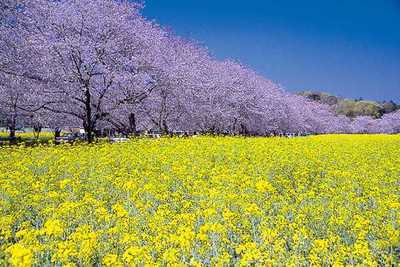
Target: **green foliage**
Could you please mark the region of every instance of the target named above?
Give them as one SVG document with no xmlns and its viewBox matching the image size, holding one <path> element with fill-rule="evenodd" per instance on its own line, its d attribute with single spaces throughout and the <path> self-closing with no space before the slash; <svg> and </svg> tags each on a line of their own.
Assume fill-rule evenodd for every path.
<svg viewBox="0 0 400 267">
<path fill-rule="evenodd" d="M 364 100 L 362 98 L 354 99 L 347 99 L 335 96 L 327 93 L 316 91 L 303 91 L 298 94 L 307 98 L 327 105 L 334 106 L 337 114 L 344 115 L 353 118 L 359 116 L 370 116 L 376 118 L 380 118 L 383 114 L 387 114 L 395 111 L 400 109 L 400 105 L 398 105 L 393 101 L 388 101 L 380 102 Z"/>
<path fill-rule="evenodd" d="M 324 104 L 331 105 L 337 105 L 340 100 L 340 98 L 326 93 L 314 91 L 304 91 L 299 93 L 299 95 L 301 95 L 315 101 L 317 101 Z"/>
<path fill-rule="evenodd" d="M 381 105 L 375 102 L 369 101 L 357 101 L 346 99 L 340 102 L 339 102 L 336 108 L 336 112 L 339 114 L 348 116 L 349 117 L 365 116 L 369 116 L 377 118 L 381 117 L 383 113 L 383 109 Z"/>
<path fill-rule="evenodd" d="M 399 109 L 400 109 L 400 105 L 398 105 L 393 101 L 386 101 L 382 103 L 382 106 L 385 114 L 393 112 Z"/>
</svg>

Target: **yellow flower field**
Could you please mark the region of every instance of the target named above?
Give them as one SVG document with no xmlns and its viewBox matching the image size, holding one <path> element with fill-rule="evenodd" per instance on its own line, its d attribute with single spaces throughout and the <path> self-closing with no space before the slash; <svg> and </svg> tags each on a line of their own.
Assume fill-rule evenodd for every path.
<svg viewBox="0 0 400 267">
<path fill-rule="evenodd" d="M 156 140 L 140 139 L 121 144 L 41 146 L 32 148 L 4 148 L 0 150 L 0 265 L 28 266 L 39 265 L 88 266 L 93 265 L 109 266 L 156 265 L 166 266 L 187 265 L 193 266 L 300 265 L 331 266 L 354 265 L 390 266 L 400 264 L 400 136 L 348 135 L 329 135 L 299 138 L 235 138 L 231 137 L 165 138 Z"/>
<path fill-rule="evenodd" d="M 23 133 L 16 133 L 16 137 L 25 138 L 25 139 L 32 138 L 36 138 L 35 134 L 32 132 L 25 132 Z M 54 134 L 51 132 L 41 132 L 39 135 L 39 137 L 43 138 L 47 138 L 50 139 L 54 137 Z M 6 138 L 9 137 L 9 133 L 7 132 L 0 132 L 0 137 Z"/>
</svg>

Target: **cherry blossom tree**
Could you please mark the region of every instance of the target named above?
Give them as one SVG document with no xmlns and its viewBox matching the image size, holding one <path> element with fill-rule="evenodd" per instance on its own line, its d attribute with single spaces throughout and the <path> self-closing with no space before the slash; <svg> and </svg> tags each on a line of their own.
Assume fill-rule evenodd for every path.
<svg viewBox="0 0 400 267">
<path fill-rule="evenodd" d="M 44 1 L 7 0 L 0 4 L 0 102 L 0 108 L 6 119 L 6 123 L 10 133 L 10 139 L 15 141 L 15 131 L 17 126 L 30 125 L 32 116 L 35 109 L 38 98 L 37 91 L 33 89 L 42 86 L 37 72 L 41 69 L 36 60 L 38 56 L 30 42 L 29 35 L 33 30 L 32 20 L 25 14 L 25 7 L 36 3 L 39 5 L 44 3 Z"/>
<path fill-rule="evenodd" d="M 40 64 L 47 67 L 40 72 L 40 79 L 47 82 L 39 91 L 42 100 L 41 107 L 56 114 L 64 114 L 79 119 L 87 133 L 89 143 L 93 140 L 93 134 L 99 121 L 107 119 L 110 113 L 120 105 L 128 103 L 133 103 L 142 99 L 149 89 L 145 86 L 137 87 L 144 79 L 149 85 L 154 81 L 152 60 L 159 56 L 157 47 L 163 40 L 164 32 L 157 26 L 143 19 L 139 13 L 140 7 L 136 4 L 125 1 L 99 0 L 91 1 L 87 0 L 81 1 L 66 1 L 48 2 L 39 8 L 33 8 L 30 12 L 29 17 L 37 17 L 41 15 L 44 19 L 36 23 L 36 31 L 28 37 L 37 54 Z"/>
<path fill-rule="evenodd" d="M 6 123 L 11 141 L 14 141 L 16 137 L 15 133 L 18 127 L 29 124 L 29 119 L 33 113 L 28 111 L 32 105 L 32 93 L 31 89 L 33 84 L 26 80 L 21 77 L 0 73 L 0 107 Z"/>
<path fill-rule="evenodd" d="M 165 133 L 175 130 L 193 130 L 193 109 L 198 108 L 198 101 L 196 101 L 195 96 L 206 90 L 205 80 L 208 75 L 209 66 L 212 60 L 207 51 L 203 48 L 194 43 L 174 36 L 170 36 L 168 44 L 165 48 L 163 55 L 164 62 L 162 67 L 163 71 L 162 81 L 159 82 L 159 85 L 152 95 L 147 99 L 141 107 L 143 112 L 152 126 Z"/>
<path fill-rule="evenodd" d="M 209 62 L 205 70 L 205 75 L 200 75 L 199 79 L 202 85 L 200 89 L 194 87 L 192 103 L 196 103 L 190 110 L 194 127 L 201 131 L 217 133 L 226 132 L 238 134 L 263 134 L 270 122 L 274 121 L 274 114 L 273 110 L 277 110 L 282 102 L 282 92 L 278 86 L 258 75 L 249 69 L 233 61 L 229 61 L 219 62 L 214 60 Z"/>
<path fill-rule="evenodd" d="M 351 132 L 354 133 L 361 134 L 365 134 L 376 133 L 377 131 L 376 127 L 377 125 L 377 121 L 379 120 L 372 118 L 374 117 L 366 116 L 360 116 L 354 118 L 351 123 Z"/>
<path fill-rule="evenodd" d="M 360 118 L 357 118 L 354 123 L 354 128 L 365 133 L 377 133 L 392 134 L 396 134 L 400 133 L 400 113 L 399 111 L 396 111 L 389 113 L 382 116 L 382 118 L 373 120 L 374 121 L 370 121 L 366 124 L 364 120 L 364 123 L 360 125 L 360 121 L 359 123 Z M 359 128 L 356 127 L 361 127 Z"/>
<path fill-rule="evenodd" d="M 379 126 L 384 133 L 395 134 L 399 134 L 400 132 L 400 110 L 399 110 L 384 115 L 381 119 L 381 122 L 380 126 Z"/>
</svg>

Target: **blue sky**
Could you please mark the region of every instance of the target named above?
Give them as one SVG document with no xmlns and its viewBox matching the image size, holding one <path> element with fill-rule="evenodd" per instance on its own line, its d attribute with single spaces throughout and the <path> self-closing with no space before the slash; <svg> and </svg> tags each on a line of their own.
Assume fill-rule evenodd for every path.
<svg viewBox="0 0 400 267">
<path fill-rule="evenodd" d="M 162 25 L 172 29 L 177 34 L 197 41 L 206 46 L 213 55 L 220 59 L 230 58 L 235 59 L 251 67 L 264 76 L 280 84 L 289 91 L 298 91 L 308 89 L 325 91 L 346 97 L 380 100 L 393 99 L 400 102 L 400 0 L 274 0 L 251 0 L 245 1 L 223 0 L 148 0 L 145 3 L 144 15 Z"/>
</svg>

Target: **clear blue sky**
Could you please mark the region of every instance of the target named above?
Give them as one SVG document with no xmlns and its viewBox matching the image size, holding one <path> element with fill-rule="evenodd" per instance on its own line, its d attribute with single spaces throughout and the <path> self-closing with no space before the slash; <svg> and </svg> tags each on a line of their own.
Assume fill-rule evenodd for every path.
<svg viewBox="0 0 400 267">
<path fill-rule="evenodd" d="M 400 102 L 400 0 L 250 0 L 246 1 L 224 0 L 146 0 L 143 15 L 170 29 L 181 36 L 195 40 L 206 46 L 213 55 L 220 59 L 230 58 L 235 59 L 253 68 L 259 73 L 281 85 L 289 91 L 296 91 L 310 89 L 326 91 L 346 97 L 362 97 L 366 99 L 383 100 L 393 99 Z"/>
</svg>

